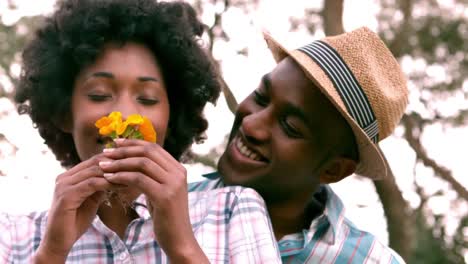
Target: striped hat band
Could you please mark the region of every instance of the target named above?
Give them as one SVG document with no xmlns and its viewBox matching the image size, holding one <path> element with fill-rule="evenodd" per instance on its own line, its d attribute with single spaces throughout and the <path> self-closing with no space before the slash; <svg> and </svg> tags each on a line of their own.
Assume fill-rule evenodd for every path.
<svg viewBox="0 0 468 264">
<path fill-rule="evenodd" d="M 379 133 L 379 128 L 377 120 L 367 97 L 359 83 L 356 79 L 352 72 L 338 53 L 329 45 L 322 41 L 318 40 L 297 50 L 301 51 L 312 59 L 327 75 L 333 84 L 345 105 L 349 114 L 365 132 L 370 139 L 375 143 L 378 143 Z"/>
</svg>

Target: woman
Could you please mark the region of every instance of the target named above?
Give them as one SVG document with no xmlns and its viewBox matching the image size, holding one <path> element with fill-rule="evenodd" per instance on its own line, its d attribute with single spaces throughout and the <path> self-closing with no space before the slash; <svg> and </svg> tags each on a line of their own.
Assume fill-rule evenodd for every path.
<svg viewBox="0 0 468 264">
<path fill-rule="evenodd" d="M 178 161 L 194 142 L 201 140 L 208 123 L 201 113 L 206 103 L 215 101 L 219 95 L 220 89 L 215 69 L 195 38 L 202 34 L 202 27 L 190 5 L 179 2 L 167 3 L 148 0 L 70 0 L 61 2 L 56 11 L 37 32 L 36 36 L 23 52 L 23 72 L 15 97 L 21 113 L 28 113 L 47 144 L 67 171 L 57 177 L 53 201 L 49 211 L 20 217 L 3 216 L 0 221 L 0 258 L 7 262 L 63 263 L 67 262 L 126 262 L 147 263 L 171 261 L 175 263 L 242 262 L 280 262 L 263 202 L 254 191 L 237 187 L 213 192 L 203 192 L 187 195 L 186 170 Z M 118 110 L 125 117 L 135 113 L 146 116 L 157 131 L 157 144 L 139 140 L 116 140 L 116 148 L 105 149 L 103 140 L 95 126 L 96 119 Z M 107 196 L 110 190 L 117 195 Z M 251 224 L 254 218 L 258 226 Z"/>
</svg>

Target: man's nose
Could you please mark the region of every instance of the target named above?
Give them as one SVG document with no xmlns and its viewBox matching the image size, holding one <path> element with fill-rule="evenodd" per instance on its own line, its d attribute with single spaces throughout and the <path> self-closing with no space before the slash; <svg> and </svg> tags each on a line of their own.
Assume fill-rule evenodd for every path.
<svg viewBox="0 0 468 264">
<path fill-rule="evenodd" d="M 253 113 L 247 115 L 243 118 L 241 126 L 244 133 L 248 140 L 252 141 L 252 143 L 261 143 L 266 141 L 270 139 L 271 135 L 272 125 L 272 119 L 270 111 L 266 108 L 260 111 Z"/>
</svg>

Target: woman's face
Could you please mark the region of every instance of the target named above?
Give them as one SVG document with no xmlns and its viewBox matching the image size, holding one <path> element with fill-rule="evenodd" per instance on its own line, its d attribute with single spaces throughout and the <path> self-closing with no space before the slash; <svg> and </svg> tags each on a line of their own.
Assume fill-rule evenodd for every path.
<svg viewBox="0 0 468 264">
<path fill-rule="evenodd" d="M 123 45 L 109 44 L 104 47 L 101 53 L 93 64 L 86 67 L 81 71 L 75 80 L 71 103 L 71 118 L 68 127 L 73 137 L 77 152 L 82 162 L 103 151 L 104 145 L 94 124 L 100 118 L 114 111 L 120 111 L 124 120 L 129 114 L 138 114 L 148 117 L 151 121 L 157 133 L 157 143 L 163 146 L 166 135 L 170 114 L 170 110 L 167 92 L 161 69 L 153 53 L 143 45 L 130 42 Z"/>
</svg>

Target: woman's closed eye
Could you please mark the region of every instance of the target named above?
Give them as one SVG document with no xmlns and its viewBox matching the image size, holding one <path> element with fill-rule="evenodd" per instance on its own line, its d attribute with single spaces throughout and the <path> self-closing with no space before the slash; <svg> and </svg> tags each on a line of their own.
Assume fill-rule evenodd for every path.
<svg viewBox="0 0 468 264">
<path fill-rule="evenodd" d="M 137 99 L 141 104 L 149 106 L 157 104 L 160 101 L 154 98 L 142 97 L 138 97 Z"/>
<path fill-rule="evenodd" d="M 90 93 L 92 94 L 88 94 L 88 98 L 92 101 L 97 102 L 101 102 L 106 100 L 112 97 L 110 94 L 98 94 Z"/>
</svg>

